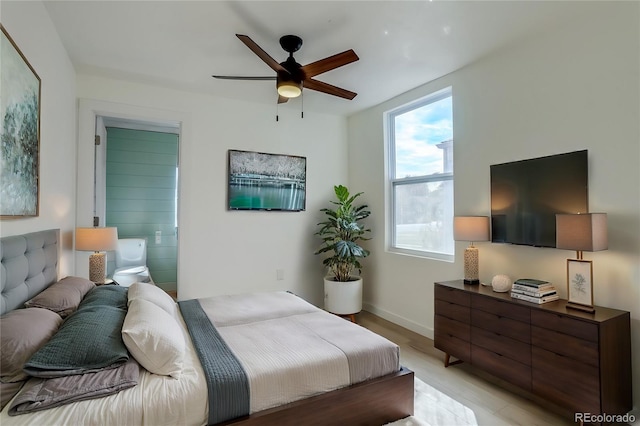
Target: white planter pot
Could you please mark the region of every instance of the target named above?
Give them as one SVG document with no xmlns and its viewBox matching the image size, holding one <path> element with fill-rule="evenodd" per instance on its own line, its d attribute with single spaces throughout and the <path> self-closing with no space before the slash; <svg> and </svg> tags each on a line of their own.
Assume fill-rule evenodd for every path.
<svg viewBox="0 0 640 426">
<path fill-rule="evenodd" d="M 358 278 L 353 281 L 343 282 L 334 281 L 330 278 L 324 278 L 324 285 L 325 295 L 324 304 L 325 310 L 338 315 L 348 315 L 357 313 L 362 310 L 362 278 Z"/>
</svg>

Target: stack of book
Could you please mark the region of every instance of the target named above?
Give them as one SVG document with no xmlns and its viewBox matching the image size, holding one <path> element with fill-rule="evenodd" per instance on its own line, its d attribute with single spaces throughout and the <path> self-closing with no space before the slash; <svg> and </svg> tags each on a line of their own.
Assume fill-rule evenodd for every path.
<svg viewBox="0 0 640 426">
<path fill-rule="evenodd" d="M 553 284 L 552 284 L 547 281 L 527 278 L 523 278 L 515 281 L 512 287 L 511 293 L 511 297 L 517 299 L 539 304 L 550 302 L 559 299 L 559 297 Z"/>
</svg>

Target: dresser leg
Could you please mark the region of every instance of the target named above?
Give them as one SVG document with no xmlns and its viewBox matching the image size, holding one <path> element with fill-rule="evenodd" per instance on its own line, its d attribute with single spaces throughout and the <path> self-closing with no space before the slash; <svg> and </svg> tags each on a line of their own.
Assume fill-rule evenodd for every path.
<svg viewBox="0 0 640 426">
<path fill-rule="evenodd" d="M 459 364 L 463 362 L 462 360 L 456 360 L 452 362 L 450 360 L 450 355 L 447 353 L 445 353 L 445 359 L 444 364 L 445 368 L 449 367 L 450 365 L 454 365 Z"/>
</svg>

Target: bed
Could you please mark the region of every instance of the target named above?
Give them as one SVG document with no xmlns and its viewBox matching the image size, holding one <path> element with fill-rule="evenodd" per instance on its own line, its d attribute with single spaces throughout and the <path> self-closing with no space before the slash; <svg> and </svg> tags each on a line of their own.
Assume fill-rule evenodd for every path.
<svg viewBox="0 0 640 426">
<path fill-rule="evenodd" d="M 136 383 L 109 395 L 65 404 L 45 410 L 10 416 L 9 411 L 28 386 L 1 410 L 0 421 L 1 425 L 42 424 L 194 425 L 213 424 L 281 425 L 286 424 L 360 424 L 381 425 L 413 414 L 413 373 L 399 365 L 399 350 L 396 345 L 358 326 L 319 309 L 290 293 L 280 292 L 222 296 L 174 303 L 153 292 L 148 293 L 153 286 L 146 284 L 128 289 L 128 303 L 121 331 L 124 342 L 132 341 L 130 362 L 136 361 Z M 2 239 L 0 249 L 2 264 L 1 309 L 2 316 L 19 312 L 26 302 L 58 285 L 57 281 L 59 230 L 48 230 Z M 178 374 L 172 361 L 147 365 L 145 346 L 158 344 L 183 344 Z M 62 324 L 69 325 L 83 313 L 91 311 L 90 306 L 70 314 Z M 47 345 L 64 332 L 61 324 Z M 228 382 L 235 373 L 241 376 L 237 383 Z M 171 317 L 171 327 L 162 325 L 167 316 Z M 164 341 L 151 331 L 168 334 Z M 48 380 L 31 378 L 26 382 L 33 387 L 31 382 Z M 236 393 L 245 395 L 229 402 Z M 214 382 L 216 376 L 222 376 L 222 382 Z M 88 305 L 86 296 L 79 306 Z"/>
</svg>

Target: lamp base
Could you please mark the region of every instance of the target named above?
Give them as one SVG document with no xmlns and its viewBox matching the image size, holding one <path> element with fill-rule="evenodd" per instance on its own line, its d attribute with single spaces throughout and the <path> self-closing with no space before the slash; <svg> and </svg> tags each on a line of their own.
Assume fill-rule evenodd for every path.
<svg viewBox="0 0 640 426">
<path fill-rule="evenodd" d="M 464 280 L 465 284 L 472 284 L 474 285 L 479 284 L 479 268 L 478 249 L 473 246 L 469 246 L 464 253 Z"/>
<path fill-rule="evenodd" d="M 90 256 L 89 261 L 89 280 L 97 284 L 104 284 L 106 276 L 106 254 L 104 253 L 95 252 Z"/>
</svg>

